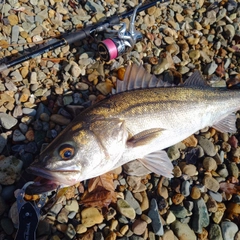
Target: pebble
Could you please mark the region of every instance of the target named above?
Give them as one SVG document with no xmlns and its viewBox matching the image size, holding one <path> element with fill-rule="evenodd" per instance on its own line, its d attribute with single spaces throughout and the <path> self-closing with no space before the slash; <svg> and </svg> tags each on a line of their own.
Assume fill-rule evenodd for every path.
<svg viewBox="0 0 240 240">
<path fill-rule="evenodd" d="M 207 75 L 212 75 L 216 70 L 218 66 L 214 61 L 210 63 L 209 63 L 204 70 L 204 73 Z"/>
<path fill-rule="evenodd" d="M 185 182 L 184 180 L 181 186 L 181 190 L 182 194 L 186 197 L 190 195 L 190 185 L 191 185 L 189 181 L 185 180 Z"/>
<path fill-rule="evenodd" d="M 117 204 L 117 210 L 123 215 L 130 219 L 135 219 L 136 215 L 136 213 L 134 209 L 135 208 L 133 208 L 123 199 L 118 199 Z"/>
<path fill-rule="evenodd" d="M 220 223 L 222 232 L 223 238 L 223 240 L 234 240 L 234 237 L 235 235 L 238 231 L 239 230 L 237 225 L 233 222 L 228 221 L 224 221 Z"/>
<path fill-rule="evenodd" d="M 196 168 L 197 167 L 192 164 L 183 164 L 182 168 L 181 166 L 182 173 L 191 177 L 192 176 L 196 175 L 197 171 Z"/>
<path fill-rule="evenodd" d="M 240 238 L 240 232 L 239 230 L 235 236 L 234 240 L 239 240 Z"/>
<path fill-rule="evenodd" d="M 174 146 L 169 147 L 167 153 L 170 159 L 170 160 L 174 161 L 172 160 L 177 160 L 180 156 L 180 152 L 177 146 L 174 145 Z"/>
<path fill-rule="evenodd" d="M 86 208 L 81 211 L 81 221 L 84 226 L 88 228 L 94 226 L 95 224 L 99 224 L 103 222 L 103 216 L 99 211 L 98 209 L 93 207 L 88 207 L 90 208 Z"/>
<path fill-rule="evenodd" d="M 193 186 L 191 190 L 191 194 L 190 195 L 192 199 L 196 200 L 200 198 L 201 197 L 201 193 L 200 189 L 196 186 Z"/>
<path fill-rule="evenodd" d="M 206 188 L 214 192 L 217 192 L 218 191 L 220 186 L 219 185 L 218 181 L 212 177 L 207 175 L 206 174 L 203 180 L 203 184 L 207 187 Z"/>
<path fill-rule="evenodd" d="M 1 158 L 0 165 L 0 184 L 7 185 L 12 185 L 17 180 L 22 168 L 23 164 L 23 162 L 13 156 L 8 156 L 10 157 Z"/>
<path fill-rule="evenodd" d="M 52 116 L 51 114 L 50 120 L 54 122 L 55 123 L 59 124 L 60 125 L 68 125 L 71 121 L 71 120 L 61 115 L 57 114 L 53 114 Z"/>
<path fill-rule="evenodd" d="M 137 200 L 133 197 L 132 193 L 128 190 L 125 193 L 125 201 L 135 210 L 136 214 L 141 215 L 142 213 L 141 207 L 140 206 Z"/>
<path fill-rule="evenodd" d="M 0 194 L 0 215 L 2 215 L 7 209 L 7 205 L 5 201 Z"/>
<path fill-rule="evenodd" d="M 7 135 L 5 133 L 1 133 L 0 136 L 0 154 L 2 152 L 5 147 L 7 143 Z"/>
<path fill-rule="evenodd" d="M 67 238 L 72 239 L 75 237 L 76 233 L 74 226 L 72 224 L 68 224 L 67 227 L 65 234 Z"/>
<path fill-rule="evenodd" d="M 68 201 L 66 205 L 65 204 L 65 209 L 69 211 L 70 212 L 78 212 L 79 210 L 79 205 L 77 201 L 73 199 L 73 200 Z"/>
<path fill-rule="evenodd" d="M 209 190 L 208 192 L 209 196 L 211 196 L 214 200 L 218 202 L 222 202 L 223 198 L 221 194 L 222 193 L 217 192 L 213 192 Z"/>
<path fill-rule="evenodd" d="M 214 222 L 218 224 L 221 221 L 226 209 L 226 207 L 224 203 L 218 203 L 218 208 L 216 212 L 214 212 L 213 216 L 212 214 L 212 219 Z"/>
<path fill-rule="evenodd" d="M 175 240 L 175 238 L 174 234 L 172 230 L 166 230 L 163 236 L 162 235 L 162 240 Z"/>
<path fill-rule="evenodd" d="M 230 163 L 228 167 L 229 169 L 229 173 L 236 178 L 240 177 L 239 176 L 239 169 L 236 163 Z"/>
<path fill-rule="evenodd" d="M 142 191 L 144 192 L 141 192 L 142 197 L 142 201 L 140 206 L 142 211 L 142 212 L 148 209 L 149 209 L 149 199 L 147 195 L 146 191 Z"/>
<path fill-rule="evenodd" d="M 203 166 L 206 171 L 210 171 L 214 170 L 214 172 L 217 168 L 217 164 L 215 160 L 216 159 L 214 159 L 210 157 L 205 157 L 207 158 L 204 158 L 203 162 Z"/>
<path fill-rule="evenodd" d="M 182 203 L 184 199 L 185 198 L 183 194 L 178 193 L 172 196 L 172 202 L 176 205 L 178 205 Z"/>
<path fill-rule="evenodd" d="M 132 188 L 132 191 L 133 193 L 145 191 L 146 189 L 146 185 L 144 185 L 141 181 L 141 177 L 135 176 L 129 176 L 127 177 L 127 181 L 128 185 Z M 124 165 L 123 168 L 125 167 Z"/>
<path fill-rule="evenodd" d="M 150 219 L 147 215 L 143 214 L 141 216 L 142 221 L 143 220 L 148 224 L 150 224 L 152 222 L 151 217 Z"/>
<path fill-rule="evenodd" d="M 216 155 L 216 150 L 214 144 L 208 139 L 202 136 L 199 136 L 197 137 L 199 145 L 203 148 L 204 152 L 209 156 L 212 157 Z"/>
<path fill-rule="evenodd" d="M 140 219 L 136 219 L 133 224 L 132 226 L 132 230 L 134 234 L 138 235 L 142 235 L 145 231 L 147 227 L 147 222 L 144 221 Z"/>
<path fill-rule="evenodd" d="M 174 177 L 177 177 L 175 178 L 181 177 L 182 173 L 182 172 L 179 166 L 174 166 L 173 173 Z"/>
<path fill-rule="evenodd" d="M 220 165 L 218 168 L 220 169 L 218 170 L 217 171 L 217 172 L 221 177 L 226 178 L 229 174 L 228 170 L 227 169 L 225 164 Z"/>
<path fill-rule="evenodd" d="M 36 232 L 37 236 L 49 235 L 51 232 L 51 225 L 45 220 L 40 220 L 38 225 L 37 230 Z"/>
<path fill-rule="evenodd" d="M 2 190 L 3 191 L 0 191 L 1 192 L 1 196 L 5 201 L 9 201 L 14 195 L 14 192 L 16 188 L 14 185 L 7 185 L 9 186 L 5 186 Z"/>
<path fill-rule="evenodd" d="M 189 226 L 189 225 L 185 223 L 181 223 L 181 222 L 177 220 L 171 224 L 171 228 L 174 233 L 179 240 L 197 240 L 197 238 L 194 232 Z"/>
<path fill-rule="evenodd" d="M 3 230 L 7 235 L 12 235 L 14 231 L 14 227 L 11 220 L 8 218 L 2 218 L 0 223 Z"/>
<path fill-rule="evenodd" d="M 170 209 L 175 216 L 177 218 L 181 219 L 186 218 L 187 214 L 188 216 L 188 212 L 187 210 L 184 206 L 178 205 L 171 205 Z"/>
<path fill-rule="evenodd" d="M 19 141 L 23 141 L 27 138 L 21 133 L 21 131 L 17 129 L 15 131 L 14 129 L 13 136 L 13 141 L 18 142 Z"/>
<path fill-rule="evenodd" d="M 68 221 L 68 216 L 69 212 L 66 208 L 62 208 L 60 212 L 57 217 L 57 221 L 60 223 L 67 223 Z"/>
<path fill-rule="evenodd" d="M 75 86 L 77 90 L 84 91 L 84 90 L 88 90 L 89 87 L 88 84 L 82 82 L 78 82 Z"/>
<path fill-rule="evenodd" d="M 109 94 L 112 90 L 113 86 L 113 84 L 109 82 L 102 82 L 98 84 L 97 84 L 96 88 L 104 95 L 105 95 Z"/>
<path fill-rule="evenodd" d="M 22 113 L 26 115 L 33 116 L 37 115 L 36 114 L 36 110 L 35 109 L 27 108 L 26 107 L 22 109 Z"/>
<path fill-rule="evenodd" d="M 11 26 L 17 25 L 18 23 L 18 19 L 17 15 L 13 14 L 12 14 L 8 16 L 8 19 Z"/>
<path fill-rule="evenodd" d="M 221 229 L 219 225 L 215 224 L 210 224 L 209 234 L 209 238 L 212 240 L 223 240 Z"/>
<path fill-rule="evenodd" d="M 174 215 L 172 211 L 169 210 L 167 213 L 166 220 L 166 224 L 170 225 L 172 223 L 176 220 L 176 216 Z"/>
<path fill-rule="evenodd" d="M 202 233 L 203 229 L 204 228 L 208 226 L 210 221 L 208 211 L 205 203 L 203 199 L 201 198 L 197 200 L 194 200 L 193 214 L 192 223 L 192 227 L 194 231 L 194 232 L 198 233 Z"/>
<path fill-rule="evenodd" d="M 225 37 L 230 39 L 231 40 L 235 35 L 235 29 L 233 25 L 232 24 L 228 24 L 224 26 L 224 31 Z"/>
<path fill-rule="evenodd" d="M 87 232 L 87 227 L 82 224 L 78 224 L 76 227 L 76 232 L 77 234 L 81 234 Z"/>
<path fill-rule="evenodd" d="M 17 122 L 17 119 L 14 118 L 8 114 L 4 113 L 0 113 L 0 122 L 3 128 L 8 129 L 10 129 L 17 124 L 18 120 Z"/>
<path fill-rule="evenodd" d="M 153 198 L 151 201 L 150 206 L 150 208 L 148 212 L 148 216 L 152 221 L 151 223 L 154 233 L 159 236 L 162 236 L 164 233 L 163 225 L 161 220 L 160 215 L 158 211 L 158 207 L 156 199 Z"/>
</svg>

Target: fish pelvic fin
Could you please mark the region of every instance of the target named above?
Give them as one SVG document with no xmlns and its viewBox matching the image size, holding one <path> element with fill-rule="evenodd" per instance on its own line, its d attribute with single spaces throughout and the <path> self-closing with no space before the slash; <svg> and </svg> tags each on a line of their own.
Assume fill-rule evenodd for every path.
<svg viewBox="0 0 240 240">
<path fill-rule="evenodd" d="M 161 135 L 164 130 L 165 129 L 158 128 L 154 128 L 152 129 L 146 130 L 139 133 L 130 138 L 127 143 L 130 154 L 134 152 L 134 156 L 141 155 L 145 157 L 137 157 L 138 160 L 151 172 L 171 178 L 172 174 L 173 166 L 166 152 L 162 150 L 156 151 L 155 151 L 144 156 L 144 152 L 149 152 L 149 147 L 150 149 L 152 145 L 154 145 L 158 144 L 158 139 Z"/>
<path fill-rule="evenodd" d="M 146 70 L 142 65 L 132 64 L 133 65 L 128 65 L 128 66 L 125 73 L 123 81 L 117 80 L 117 84 L 115 93 L 119 93 L 132 90 L 138 89 L 142 89 L 159 87 L 163 87 L 167 84 L 160 79 L 159 79 L 154 75 L 153 75 L 146 71 Z"/>
<path fill-rule="evenodd" d="M 138 159 L 148 170 L 157 174 L 160 175 L 164 176 L 168 178 L 172 178 L 173 176 L 172 174 L 173 166 L 166 152 L 162 150 L 160 150 L 155 152 L 154 152 L 147 155 L 143 158 L 142 159 Z"/>
<path fill-rule="evenodd" d="M 231 114 L 219 121 L 213 124 L 213 127 L 217 130 L 221 132 L 225 132 L 234 133 L 237 131 L 236 126 L 236 117 L 235 113 L 231 113 Z"/>
</svg>

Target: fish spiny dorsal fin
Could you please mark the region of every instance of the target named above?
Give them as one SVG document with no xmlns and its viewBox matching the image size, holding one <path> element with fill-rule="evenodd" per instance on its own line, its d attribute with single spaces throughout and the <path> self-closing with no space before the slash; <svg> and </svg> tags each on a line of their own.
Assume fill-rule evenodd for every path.
<svg viewBox="0 0 240 240">
<path fill-rule="evenodd" d="M 146 71 L 142 65 L 138 66 L 137 64 L 132 64 L 134 65 L 129 65 L 126 70 L 123 81 L 117 80 L 117 85 L 115 94 L 116 93 L 118 93 L 136 89 L 152 88 L 156 87 L 160 87 L 164 86 L 164 82 L 160 79 L 159 79 L 154 75 L 151 74 Z"/>
<path fill-rule="evenodd" d="M 201 73 L 199 70 L 195 70 L 192 74 L 183 84 L 183 86 L 189 86 L 202 87 L 206 87 L 208 86 Z"/>
</svg>

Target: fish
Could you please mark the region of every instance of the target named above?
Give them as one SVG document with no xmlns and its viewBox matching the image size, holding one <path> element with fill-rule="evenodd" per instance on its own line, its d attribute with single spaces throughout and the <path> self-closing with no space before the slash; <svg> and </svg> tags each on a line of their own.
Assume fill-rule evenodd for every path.
<svg viewBox="0 0 240 240">
<path fill-rule="evenodd" d="M 185 139 L 201 129 L 210 126 L 221 132 L 236 132 L 236 117 L 235 112 L 240 109 L 240 93 L 235 90 L 229 90 L 225 88 L 212 88 L 207 85 L 200 71 L 196 70 L 181 86 L 168 86 L 160 79 L 146 71 L 143 66 L 134 64 L 127 67 L 123 81 L 118 80 L 115 93 L 81 112 L 40 154 L 38 158 L 29 166 L 28 172 L 44 179 L 44 183 L 38 182 L 34 184 L 43 191 L 59 187 L 70 186 L 85 180 L 101 175 L 129 162 L 137 159 L 151 172 L 170 178 L 172 177 L 173 165 L 164 149 L 169 147 Z"/>
</svg>

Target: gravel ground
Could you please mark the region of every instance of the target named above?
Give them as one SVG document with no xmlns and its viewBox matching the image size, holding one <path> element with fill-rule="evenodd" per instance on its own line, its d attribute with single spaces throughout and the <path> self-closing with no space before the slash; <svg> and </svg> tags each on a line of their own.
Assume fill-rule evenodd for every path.
<svg viewBox="0 0 240 240">
<path fill-rule="evenodd" d="M 166 81 L 177 83 L 184 81 L 194 69 L 199 69 L 213 87 L 239 86 L 240 79 L 240 0 L 206 1 L 178 1 L 166 4 L 159 4 L 137 15 L 135 27 L 143 34 L 143 39 L 135 45 L 134 49 L 129 53 L 109 62 L 101 61 L 97 52 L 96 40 L 107 37 L 107 33 L 67 46 L 53 50 L 2 72 L 0 86 L 0 121 L 1 125 L 0 146 L 0 239 L 15 239 L 17 223 L 16 200 L 13 193 L 25 182 L 32 179 L 24 171 L 44 147 L 55 138 L 77 113 L 109 94 L 116 83 L 117 78 L 122 78 L 124 68 L 130 63 L 142 63 L 147 70 Z M 59 198 L 57 203 L 42 217 L 37 230 L 37 239 L 133 239 L 192 240 L 196 239 L 225 240 L 240 240 L 240 192 L 239 179 L 240 159 L 239 134 L 220 133 L 212 128 L 205 128 L 184 141 L 167 149 L 168 154 L 174 165 L 174 178 L 170 180 L 145 172 L 142 177 L 129 176 L 128 173 L 135 169 L 145 170 L 135 162 L 115 171 L 113 175 L 114 187 L 118 197 L 117 203 L 111 204 L 108 209 L 82 206 L 79 202 L 87 188 L 88 182 L 70 188 Z M 60 35 L 99 21 L 99 19 L 123 12 L 137 5 L 137 1 L 126 1 L 119 3 L 113 0 L 100 1 L 50 0 L 1 0 L 0 5 L 0 57 L 4 63 L 29 52 L 29 48 L 35 49 L 50 39 Z M 240 117 L 237 113 L 237 129 L 240 130 Z M 123 19 L 128 25 L 130 19 Z"/>
</svg>

